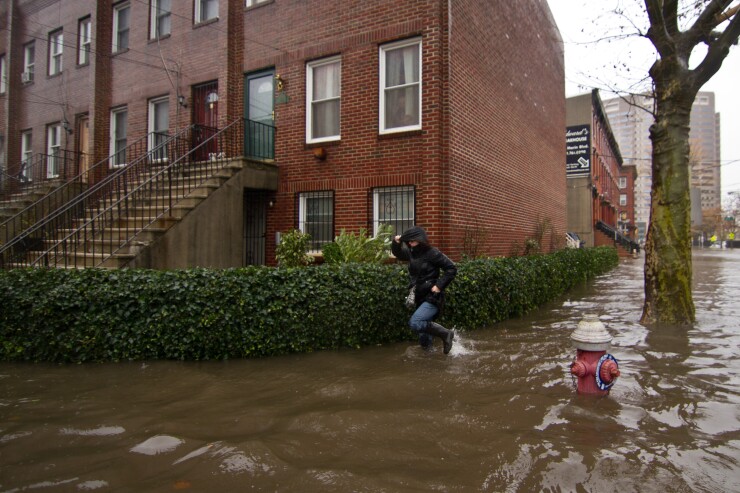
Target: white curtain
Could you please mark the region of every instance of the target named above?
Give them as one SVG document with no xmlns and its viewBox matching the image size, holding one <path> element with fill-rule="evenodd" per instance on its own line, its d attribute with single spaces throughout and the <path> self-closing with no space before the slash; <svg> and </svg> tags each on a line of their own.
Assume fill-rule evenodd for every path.
<svg viewBox="0 0 740 493">
<path fill-rule="evenodd" d="M 316 66 L 313 70 L 312 111 L 312 138 L 319 138 L 339 135 L 340 119 L 340 62 Z"/>
</svg>

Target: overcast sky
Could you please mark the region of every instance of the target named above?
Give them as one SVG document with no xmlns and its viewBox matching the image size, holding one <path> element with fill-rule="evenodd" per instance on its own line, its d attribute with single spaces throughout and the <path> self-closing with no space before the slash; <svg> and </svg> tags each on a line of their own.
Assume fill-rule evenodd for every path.
<svg viewBox="0 0 740 493">
<path fill-rule="evenodd" d="M 623 41 L 613 39 L 622 24 L 633 33 L 635 28 L 629 25 L 628 18 L 639 27 L 647 25 L 646 15 L 638 12 L 621 18 L 613 14 L 616 4 L 627 8 L 642 5 L 641 0 L 547 0 L 565 43 L 566 97 L 590 92 L 592 88 L 599 88 L 602 99 L 609 99 L 615 96 L 609 89 L 638 92 L 639 82 L 647 77 L 647 71 L 656 57 L 651 43 L 643 38 L 633 38 Z M 733 46 L 719 71 L 700 91 L 715 92 L 715 111 L 720 112 L 721 132 L 721 167 L 723 204 L 729 191 L 740 191 L 740 90 L 740 46 Z M 606 35 L 613 40 L 594 42 Z"/>
</svg>

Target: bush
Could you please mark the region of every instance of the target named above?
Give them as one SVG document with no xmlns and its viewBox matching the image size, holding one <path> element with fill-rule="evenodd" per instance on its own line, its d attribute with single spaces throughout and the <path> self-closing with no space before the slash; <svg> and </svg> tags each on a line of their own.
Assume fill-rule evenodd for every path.
<svg viewBox="0 0 740 493">
<path fill-rule="evenodd" d="M 367 230 L 363 228 L 356 234 L 342 230 L 339 236 L 335 237 L 335 241 L 322 247 L 324 262 L 332 264 L 352 262 L 370 262 L 381 263 L 389 258 L 391 238 L 393 229 L 391 225 L 381 225 L 375 237 L 369 237 Z"/>
<path fill-rule="evenodd" d="M 314 261 L 313 257 L 307 254 L 311 238 L 309 234 L 304 233 L 298 230 L 294 230 L 281 236 L 280 241 L 276 248 L 276 258 L 279 266 L 284 267 L 295 267 L 306 266 L 310 264 Z"/>
<path fill-rule="evenodd" d="M 16 269 L 0 273 L 0 360 L 70 362 L 163 359 L 198 360 L 257 357 L 341 347 L 356 347 L 413 339 L 407 326 L 408 314 L 403 304 L 408 279 L 405 264 L 350 263 L 302 268 L 251 267 L 221 270 L 195 269 L 174 271 L 85 269 L 73 270 Z M 590 249 L 566 249 L 553 254 L 514 258 L 480 259 L 459 263 L 457 279 L 449 286 L 443 325 L 471 331 L 525 312 L 564 293 L 573 286 L 614 267 L 619 262 L 615 249 L 603 247 Z"/>
</svg>

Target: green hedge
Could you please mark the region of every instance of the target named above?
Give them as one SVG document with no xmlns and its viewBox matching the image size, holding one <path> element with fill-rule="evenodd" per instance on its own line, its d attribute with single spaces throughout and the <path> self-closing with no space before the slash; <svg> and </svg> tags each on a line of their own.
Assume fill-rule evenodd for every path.
<svg viewBox="0 0 740 493">
<path fill-rule="evenodd" d="M 412 335 L 406 324 L 409 314 L 403 305 L 407 281 L 406 265 L 345 264 L 300 268 L 253 267 L 222 270 L 197 269 L 174 271 L 88 269 L 75 271 L 31 269 L 0 271 L 0 360 L 64 362 L 159 359 L 198 360 L 255 357 L 410 340 Z M 442 323 L 463 330 L 477 329 L 525 312 L 561 294 L 573 286 L 614 267 L 619 261 L 613 248 L 564 250 L 548 255 L 467 261 L 459 264 L 458 276 L 448 290 L 447 303 Z"/>
</svg>

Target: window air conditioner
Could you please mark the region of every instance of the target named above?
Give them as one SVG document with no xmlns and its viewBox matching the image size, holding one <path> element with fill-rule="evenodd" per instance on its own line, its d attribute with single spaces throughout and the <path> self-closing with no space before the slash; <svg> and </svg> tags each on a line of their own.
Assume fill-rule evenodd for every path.
<svg viewBox="0 0 740 493">
<path fill-rule="evenodd" d="M 23 72 L 21 76 L 22 82 L 25 83 L 32 82 L 33 80 L 33 72 Z"/>
</svg>

